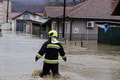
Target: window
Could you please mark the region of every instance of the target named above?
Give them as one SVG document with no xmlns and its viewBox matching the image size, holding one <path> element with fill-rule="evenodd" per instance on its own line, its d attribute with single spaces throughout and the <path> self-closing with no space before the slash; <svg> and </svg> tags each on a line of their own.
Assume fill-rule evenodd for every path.
<svg viewBox="0 0 120 80">
<path fill-rule="evenodd" d="M 40 20 L 43 18 L 39 17 L 39 21 Z"/>
<path fill-rule="evenodd" d="M 52 28 L 53 30 L 57 30 L 57 23 L 56 22 L 52 22 Z"/>
<path fill-rule="evenodd" d="M 24 13 L 23 15 L 23 19 L 29 20 L 30 19 L 30 15 L 28 13 Z"/>
<path fill-rule="evenodd" d="M 65 32 L 67 33 L 68 26 L 68 22 L 65 22 Z"/>
<path fill-rule="evenodd" d="M 65 33 L 68 33 L 68 22 L 65 22 Z M 63 22 L 62 21 L 62 26 L 63 26 Z M 62 28 L 63 28 L 63 27 L 62 27 Z"/>
</svg>

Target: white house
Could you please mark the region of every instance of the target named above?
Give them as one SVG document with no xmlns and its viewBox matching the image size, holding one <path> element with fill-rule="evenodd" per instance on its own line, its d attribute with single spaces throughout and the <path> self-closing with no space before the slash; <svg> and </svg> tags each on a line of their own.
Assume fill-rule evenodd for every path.
<svg viewBox="0 0 120 80">
<path fill-rule="evenodd" d="M 43 24 L 49 20 L 45 18 L 40 14 L 34 13 L 33 13 L 27 11 L 22 13 L 17 13 L 13 15 L 12 14 L 14 13 L 11 13 L 10 17 L 11 17 L 10 21 L 12 28 L 13 31 L 22 31 L 23 32 L 32 34 L 36 32 L 39 32 L 40 29 L 42 24 Z"/>
</svg>

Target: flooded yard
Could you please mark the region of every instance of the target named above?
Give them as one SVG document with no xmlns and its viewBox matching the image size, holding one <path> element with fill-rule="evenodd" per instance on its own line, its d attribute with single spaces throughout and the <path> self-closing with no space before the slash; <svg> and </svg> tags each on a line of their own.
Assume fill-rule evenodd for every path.
<svg viewBox="0 0 120 80">
<path fill-rule="evenodd" d="M 96 45 L 96 42 L 88 41 L 90 42 L 84 43 L 84 47 L 82 47 L 80 46 L 80 42 L 77 42 L 77 45 L 74 45 L 74 43 L 75 42 L 64 45 L 66 53 L 68 60 L 67 62 L 64 62 L 61 57 L 60 60 L 60 74 L 63 76 L 59 79 L 56 80 L 120 80 L 120 46 L 115 46 L 100 44 L 101 45 Z M 30 35 L 18 32 L 4 31 L 0 34 L 1 35 L 0 38 L 0 80 L 54 80 L 54 79 L 49 77 L 47 78 L 41 79 L 43 78 L 33 78 L 32 75 L 32 71 L 35 70 L 40 70 L 42 69 L 42 65 L 43 59 L 41 59 L 37 62 L 34 61 L 34 57 L 35 57 L 42 44 L 46 41 L 45 39 L 41 39 Z"/>
</svg>

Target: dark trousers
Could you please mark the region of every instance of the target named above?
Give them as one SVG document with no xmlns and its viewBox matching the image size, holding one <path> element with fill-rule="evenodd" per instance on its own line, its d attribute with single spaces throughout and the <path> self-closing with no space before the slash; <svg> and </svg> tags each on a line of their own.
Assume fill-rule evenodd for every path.
<svg viewBox="0 0 120 80">
<path fill-rule="evenodd" d="M 59 66 L 58 62 L 57 64 L 53 64 L 45 63 L 44 61 L 43 70 L 40 76 L 42 77 L 50 74 L 50 69 L 52 72 L 53 76 L 58 76 L 59 74 L 58 64 Z"/>
</svg>

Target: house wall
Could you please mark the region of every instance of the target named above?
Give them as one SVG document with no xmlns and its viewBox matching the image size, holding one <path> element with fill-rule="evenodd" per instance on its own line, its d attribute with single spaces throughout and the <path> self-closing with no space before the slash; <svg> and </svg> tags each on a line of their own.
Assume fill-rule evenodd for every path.
<svg viewBox="0 0 120 80">
<path fill-rule="evenodd" d="M 16 20 L 10 20 L 12 31 L 15 31 L 16 29 Z"/>
<path fill-rule="evenodd" d="M 71 21 L 70 20 L 66 20 L 65 25 L 65 38 L 69 39 L 70 37 L 70 31 Z M 66 25 L 67 23 L 67 27 Z"/>
<path fill-rule="evenodd" d="M 0 25 L 1 25 L 5 23 L 6 23 L 6 19 L 7 13 L 6 14 L 7 10 L 7 1 L 3 1 L 1 2 L 0 3 Z M 11 2 L 9 2 L 9 14 L 11 11 Z"/>
<path fill-rule="evenodd" d="M 95 24 L 94 27 L 95 28 L 87 28 L 87 20 L 74 20 L 72 26 L 73 28 L 72 33 L 84 34 L 88 34 L 86 33 L 91 34 L 97 34 L 98 30 Z M 76 29 L 77 27 L 78 31 L 76 33 Z M 88 32 L 87 33 L 87 31 L 88 31 Z"/>
<path fill-rule="evenodd" d="M 10 23 L 6 23 L 2 25 L 1 24 L 1 28 L 4 30 L 10 30 L 11 28 L 11 24 Z"/>
<path fill-rule="evenodd" d="M 31 20 L 43 23 L 47 21 L 49 19 L 45 19 L 42 17 L 37 15 L 33 15 L 29 13 L 27 13 L 29 16 L 27 20 Z M 25 19 L 24 15 L 26 14 L 24 14 L 19 17 L 16 19 Z"/>
<path fill-rule="evenodd" d="M 56 20 L 54 20 L 50 23 L 53 23 L 51 25 L 52 29 L 58 31 L 59 33 L 59 37 L 61 38 L 62 37 L 63 29 L 63 22 L 60 21 L 59 24 L 59 26 Z M 68 38 L 69 38 L 70 28 L 70 20 L 67 20 L 65 23 L 65 29 L 64 27 L 65 33 L 65 37 Z"/>
<path fill-rule="evenodd" d="M 86 21 L 79 20 L 75 20 L 74 22 L 73 20 L 72 29 L 72 33 L 77 34 L 83 34 L 81 33 L 85 34 L 86 32 L 86 28 L 87 24 L 86 26 Z"/>
<path fill-rule="evenodd" d="M 17 24 L 17 20 L 24 20 L 24 15 L 22 15 L 17 18 L 13 20 L 12 21 L 12 30 L 15 31 L 16 31 Z M 29 17 L 30 18 L 26 20 L 29 20 L 34 19 L 34 16 L 28 13 Z"/>
<path fill-rule="evenodd" d="M 98 29 L 98 28 L 95 24 L 93 28 L 87 28 L 87 20 L 73 20 L 72 25 L 72 33 L 71 37 L 72 35 L 72 40 L 75 39 L 79 40 L 84 39 L 97 39 Z M 62 22 L 59 23 L 59 29 L 58 28 L 57 21 L 53 20 L 51 26 L 53 27 L 51 28 L 58 31 L 59 30 L 59 38 L 62 38 L 63 26 Z M 66 22 L 65 27 L 65 38 L 69 40 L 70 38 L 70 34 L 71 20 L 66 20 L 65 24 Z M 67 28 L 66 26 L 67 23 Z"/>
<path fill-rule="evenodd" d="M 28 12 L 27 12 L 22 15 L 13 20 L 12 21 L 12 30 L 16 30 L 17 19 L 18 20 L 28 20 L 35 21 L 39 23 L 46 23 L 44 22 L 48 21 L 48 19 L 44 19 L 44 18 L 38 15 L 35 15 Z M 32 31 L 32 30 L 31 29 L 31 31 Z"/>
<path fill-rule="evenodd" d="M 16 31 L 16 22 L 18 21 L 14 20 L 14 26 L 13 26 Z"/>
<path fill-rule="evenodd" d="M 72 39 L 97 39 L 98 29 L 98 28 L 95 24 L 93 28 L 87 28 L 87 20 L 74 20 L 72 24 Z"/>
<path fill-rule="evenodd" d="M 34 16 L 28 13 L 27 12 L 28 16 L 26 19 L 29 20 L 30 19 L 34 19 Z M 22 15 L 15 19 L 22 19 L 20 20 L 25 19 L 24 13 L 23 15 Z"/>
<path fill-rule="evenodd" d="M 33 25 L 32 30 L 32 34 L 35 35 L 41 36 L 40 35 L 40 26 L 41 25 L 37 24 L 32 23 L 32 27 Z"/>
</svg>

